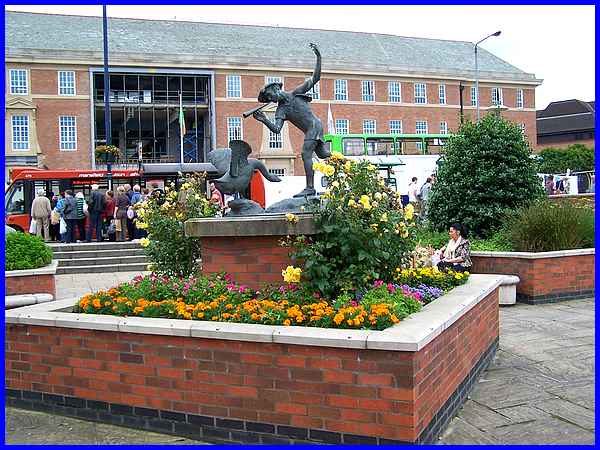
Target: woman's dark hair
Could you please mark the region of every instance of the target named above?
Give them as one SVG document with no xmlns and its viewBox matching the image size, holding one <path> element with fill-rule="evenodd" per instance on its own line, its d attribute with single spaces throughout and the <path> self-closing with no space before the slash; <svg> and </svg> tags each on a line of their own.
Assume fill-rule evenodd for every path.
<svg viewBox="0 0 600 450">
<path fill-rule="evenodd" d="M 461 236 L 462 237 L 466 239 L 468 235 L 467 227 L 459 223 L 452 223 L 449 228 L 453 228 L 459 232 Z"/>
</svg>

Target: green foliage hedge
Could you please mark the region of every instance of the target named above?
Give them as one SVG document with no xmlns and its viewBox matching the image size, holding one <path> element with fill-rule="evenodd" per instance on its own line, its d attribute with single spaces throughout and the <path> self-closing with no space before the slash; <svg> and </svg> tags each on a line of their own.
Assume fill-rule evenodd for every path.
<svg viewBox="0 0 600 450">
<path fill-rule="evenodd" d="M 14 270 L 21 270 L 34 269 L 46 266 L 52 261 L 52 251 L 50 247 L 46 245 L 42 238 L 32 235 L 19 232 L 6 235 L 5 244 L 5 270 L 9 271 Z"/>
<path fill-rule="evenodd" d="M 575 144 L 565 148 L 544 148 L 537 156 L 538 161 L 537 166 L 538 173 L 566 173 L 567 169 L 574 171 L 584 171 L 595 170 L 594 148 L 590 148 L 580 144 Z"/>
<path fill-rule="evenodd" d="M 467 122 L 461 126 L 457 134 L 450 137 L 438 170 L 437 182 L 433 186 L 428 203 L 428 217 L 434 228 L 441 231 L 446 230 L 451 223 L 458 222 L 467 226 L 471 234 L 485 237 L 502 224 L 502 212 L 507 209 L 513 209 L 529 204 L 535 199 L 543 196 L 543 187 L 536 173 L 535 163 L 530 157 L 531 153 L 529 145 L 518 126 L 492 112 L 476 123 Z"/>
</svg>

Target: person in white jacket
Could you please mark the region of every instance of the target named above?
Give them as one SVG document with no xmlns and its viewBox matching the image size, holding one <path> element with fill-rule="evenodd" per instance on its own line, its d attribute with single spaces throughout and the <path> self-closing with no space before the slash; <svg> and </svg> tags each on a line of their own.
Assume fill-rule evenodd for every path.
<svg viewBox="0 0 600 450">
<path fill-rule="evenodd" d="M 47 243 L 50 239 L 49 231 L 50 215 L 52 210 L 50 200 L 45 195 L 45 190 L 39 190 L 35 199 L 33 200 L 31 208 L 31 214 L 32 220 L 34 220 L 36 224 L 36 235 L 42 237 L 42 227 L 43 229 L 43 238 Z"/>
</svg>

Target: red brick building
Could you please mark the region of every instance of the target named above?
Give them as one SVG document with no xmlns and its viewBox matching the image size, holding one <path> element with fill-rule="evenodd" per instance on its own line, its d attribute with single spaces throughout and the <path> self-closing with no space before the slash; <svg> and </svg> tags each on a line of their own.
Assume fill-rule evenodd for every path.
<svg viewBox="0 0 600 450">
<path fill-rule="evenodd" d="M 262 159 L 270 169 L 286 175 L 302 175 L 302 164 L 299 155 L 303 133 L 286 123 L 279 137 L 251 118 L 242 119 L 242 112 L 257 106 L 256 96 L 263 85 L 272 80 L 281 80 L 286 91 L 301 83 L 314 69 L 314 57 L 307 43 L 318 42 L 323 56 L 322 78 L 313 96 L 312 108 L 322 121 L 326 132 L 329 105 L 339 132 L 360 133 L 364 131 L 418 133 L 447 133 L 459 128 L 462 98 L 464 118 L 474 118 L 476 105 L 473 43 L 348 32 L 129 19 L 109 19 L 109 51 L 112 142 L 121 149 L 121 163 L 137 161 L 140 146 L 144 163 L 183 162 L 203 162 L 209 150 L 227 146 L 228 139 L 241 137 L 253 147 L 253 156 Z M 6 131 L 5 142 L 7 166 L 28 164 L 51 168 L 95 168 L 93 148 L 105 142 L 102 63 L 102 18 L 5 12 Z M 503 116 L 520 124 L 534 147 L 536 139 L 535 89 L 542 82 L 480 48 L 479 55 L 479 91 L 481 115 L 500 105 Z M 185 117 L 184 146 L 181 152 L 179 115 L 181 101 Z"/>
</svg>

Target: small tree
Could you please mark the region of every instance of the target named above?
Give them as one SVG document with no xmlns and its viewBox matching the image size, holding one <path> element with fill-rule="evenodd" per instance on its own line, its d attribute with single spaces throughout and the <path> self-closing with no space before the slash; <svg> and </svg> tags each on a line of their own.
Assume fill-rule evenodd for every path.
<svg viewBox="0 0 600 450">
<path fill-rule="evenodd" d="M 525 137 L 517 125 L 504 119 L 497 113 L 490 113 L 477 123 L 466 122 L 461 127 L 457 134 L 450 137 L 438 172 L 437 181 L 434 185 L 428 201 L 428 216 L 434 228 L 439 230 L 447 228 L 452 222 L 458 222 L 467 226 L 469 230 L 477 235 L 484 236 L 491 230 L 501 225 L 503 210 L 512 209 L 528 204 L 536 198 L 543 196 L 543 186 L 536 174 L 535 163 L 530 156 L 531 150 Z"/>
</svg>

